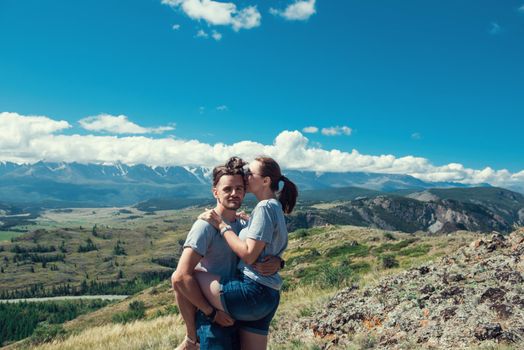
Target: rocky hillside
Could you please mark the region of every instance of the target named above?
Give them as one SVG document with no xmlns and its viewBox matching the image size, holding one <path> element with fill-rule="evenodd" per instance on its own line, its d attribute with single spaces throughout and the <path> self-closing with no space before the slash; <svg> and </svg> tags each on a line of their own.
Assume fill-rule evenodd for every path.
<svg viewBox="0 0 524 350">
<path fill-rule="evenodd" d="M 301 322 L 299 327 L 311 338 L 323 341 L 325 349 L 335 344 L 344 348 L 356 341 L 369 347 L 386 349 L 409 348 L 450 348 L 477 347 L 493 343 L 502 343 L 516 349 L 523 349 L 524 343 L 524 229 L 507 236 L 499 235 L 477 240 L 453 254 L 442 258 L 437 262 L 408 270 L 400 274 L 383 278 L 378 284 L 360 289 L 355 286 L 343 290 L 330 300 L 321 311 Z"/>
<path fill-rule="evenodd" d="M 310 209 L 298 213 L 291 218 L 290 227 L 292 229 L 334 224 L 366 226 L 387 230 L 397 230 L 410 233 L 421 231 L 433 233 L 447 233 L 459 230 L 490 232 L 494 230 L 500 232 L 510 232 L 517 226 L 522 226 L 524 222 L 524 203 L 517 203 L 514 208 L 508 206 L 502 210 L 494 204 L 474 203 L 452 199 L 441 199 L 433 196 L 430 201 L 426 196 L 423 200 L 389 195 L 382 195 L 371 198 L 361 198 L 326 209 Z"/>
</svg>

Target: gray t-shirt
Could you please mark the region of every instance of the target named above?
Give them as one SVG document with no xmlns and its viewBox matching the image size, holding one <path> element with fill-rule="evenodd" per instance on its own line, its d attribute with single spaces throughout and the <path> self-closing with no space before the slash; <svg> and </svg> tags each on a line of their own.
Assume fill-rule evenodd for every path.
<svg viewBox="0 0 524 350">
<path fill-rule="evenodd" d="M 243 240 L 249 238 L 266 242 L 265 246 L 257 261 L 261 261 L 261 259 L 267 256 L 277 256 L 281 257 L 288 244 L 288 232 L 281 203 L 275 199 L 260 201 L 254 209 L 252 213 L 247 227 L 241 230 L 239 236 Z M 282 284 L 282 278 L 278 273 L 268 276 L 263 276 L 254 270 L 251 266 L 246 264 L 241 260 L 239 263 L 239 268 L 242 273 L 261 284 L 280 291 Z"/>
<path fill-rule="evenodd" d="M 231 277 L 235 275 L 238 262 L 238 258 L 230 248 L 225 240 L 215 228 L 206 221 L 198 219 L 193 225 L 189 233 L 184 244 L 184 248 L 189 247 L 202 257 L 196 268 L 205 271 L 224 277 Z M 244 225 L 239 219 L 230 224 L 233 230 L 238 234 Z"/>
</svg>

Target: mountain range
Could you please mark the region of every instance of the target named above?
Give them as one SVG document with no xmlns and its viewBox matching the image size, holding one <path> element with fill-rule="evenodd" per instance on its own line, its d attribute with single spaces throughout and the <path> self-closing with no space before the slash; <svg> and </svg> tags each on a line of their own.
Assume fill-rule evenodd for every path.
<svg viewBox="0 0 524 350">
<path fill-rule="evenodd" d="M 44 207 L 82 207 L 125 206 L 155 198 L 192 199 L 209 198 L 211 181 L 210 180 L 212 169 L 204 167 L 154 167 L 140 164 L 136 165 L 117 164 L 111 165 L 68 163 L 53 163 L 41 161 L 33 164 L 18 164 L 7 162 L 0 162 L 0 201 L 19 204 L 36 203 Z M 310 190 L 331 189 L 346 187 L 357 187 L 382 192 L 409 191 L 448 187 L 467 187 L 466 185 L 455 183 L 440 183 L 426 182 L 407 175 L 356 172 L 336 173 L 318 173 L 310 171 L 288 170 L 284 173 L 297 184 L 301 192 Z"/>
</svg>

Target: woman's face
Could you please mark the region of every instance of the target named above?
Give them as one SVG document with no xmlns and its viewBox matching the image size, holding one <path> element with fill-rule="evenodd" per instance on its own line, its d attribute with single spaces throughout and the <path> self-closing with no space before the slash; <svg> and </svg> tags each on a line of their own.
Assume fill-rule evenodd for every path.
<svg viewBox="0 0 524 350">
<path fill-rule="evenodd" d="M 249 170 L 250 174 L 248 176 L 247 180 L 248 185 L 247 190 L 248 192 L 255 193 L 261 189 L 263 188 L 263 184 L 264 178 L 261 174 L 261 164 L 260 162 L 255 160 L 249 164 Z"/>
</svg>

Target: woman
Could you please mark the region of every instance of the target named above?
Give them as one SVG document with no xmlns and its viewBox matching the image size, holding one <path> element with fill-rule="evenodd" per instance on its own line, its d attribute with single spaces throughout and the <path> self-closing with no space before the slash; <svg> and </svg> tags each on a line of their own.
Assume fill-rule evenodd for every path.
<svg viewBox="0 0 524 350">
<path fill-rule="evenodd" d="M 215 308 L 226 312 L 234 319 L 239 321 L 239 331 L 241 348 L 251 350 L 266 349 L 269 326 L 279 304 L 282 279 L 278 273 L 269 276 L 265 276 L 258 272 L 253 265 L 270 255 L 281 256 L 287 247 L 288 237 L 284 213 L 289 214 L 295 206 L 298 192 L 295 184 L 282 175 L 279 165 L 276 161 L 268 157 L 259 157 L 249 164 L 249 168 L 246 172 L 247 178 L 247 191 L 253 193 L 259 202 L 253 211 L 247 227 L 237 236 L 225 222 L 213 210 L 203 217 L 218 229 L 230 247 L 241 260 L 239 264 L 239 277 L 234 279 L 219 279 L 218 276 L 203 272 L 197 272 L 196 277 L 205 296 Z M 283 181 L 283 188 L 279 192 L 279 185 Z"/>
</svg>

